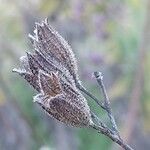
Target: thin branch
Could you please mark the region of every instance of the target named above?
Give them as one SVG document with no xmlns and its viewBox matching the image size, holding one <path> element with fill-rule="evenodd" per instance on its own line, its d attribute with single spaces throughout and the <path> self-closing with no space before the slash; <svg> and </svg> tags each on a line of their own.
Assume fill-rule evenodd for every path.
<svg viewBox="0 0 150 150">
<path fill-rule="evenodd" d="M 99 125 L 94 124 L 90 126 L 92 128 L 96 130 L 100 133 L 108 137 L 113 141 L 122 147 L 123 149 L 128 150 L 133 150 L 129 145 L 125 144 L 121 138 L 116 134 L 114 134 L 114 132 L 105 125 L 93 112 L 91 112 L 91 116 L 93 120 L 95 120 L 98 124 Z"/>
<path fill-rule="evenodd" d="M 76 82 L 76 84 L 77 88 L 87 95 L 95 101 L 102 109 L 106 110 L 106 109 L 103 103 L 99 100 L 93 95 L 84 88 L 80 83 Z"/>
<path fill-rule="evenodd" d="M 122 140 L 117 136 L 119 135 L 113 134 L 112 134 L 109 128 L 105 128 L 100 126 L 98 126 L 94 124 L 90 126 L 92 128 L 96 130 L 100 133 L 103 134 L 108 137 L 113 141 L 119 145 L 125 150 L 133 150 L 130 146 L 124 143 L 123 140 Z"/>
<path fill-rule="evenodd" d="M 76 84 L 79 89 L 90 97 L 100 106 L 106 111 L 110 119 L 113 129 L 114 130 L 112 130 L 105 125 L 91 110 L 91 116 L 94 122 L 95 121 L 96 123 L 97 124 L 93 123 L 90 127 L 96 130 L 100 133 L 108 137 L 113 141 L 119 145 L 125 150 L 133 150 L 129 145 L 125 144 L 123 140 L 121 138 L 119 134 L 119 132 L 114 118 L 112 114 L 111 106 L 110 105 L 110 101 L 107 94 L 106 89 L 103 82 L 103 77 L 101 73 L 102 72 L 94 72 L 94 74 L 99 85 L 100 85 L 104 98 L 104 103 L 101 102 L 85 89 L 82 85 L 78 83 L 79 84 Z"/>
<path fill-rule="evenodd" d="M 95 120 L 97 125 L 98 123 L 98 126 L 100 126 L 104 128 L 109 128 L 99 119 L 101 118 L 98 118 L 91 110 L 91 116 L 94 122 Z M 110 128 L 109 131 L 112 133 L 110 134 L 114 134 L 114 133 Z"/>
<path fill-rule="evenodd" d="M 106 110 L 111 122 L 112 126 L 114 132 L 119 136 L 119 132 L 117 127 L 116 122 L 112 114 L 112 111 L 110 105 L 110 101 L 107 94 L 105 86 L 103 82 L 103 77 L 101 72 L 94 72 L 94 76 L 95 76 L 98 83 L 101 89 L 102 93 L 104 97 L 104 104 L 106 109 L 104 110 Z"/>
</svg>

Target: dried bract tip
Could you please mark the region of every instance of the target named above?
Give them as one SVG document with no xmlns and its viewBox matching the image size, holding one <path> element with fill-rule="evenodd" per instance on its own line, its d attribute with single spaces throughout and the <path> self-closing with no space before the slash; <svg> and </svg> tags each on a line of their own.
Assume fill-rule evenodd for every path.
<svg viewBox="0 0 150 150">
<path fill-rule="evenodd" d="M 57 95 L 58 94 L 62 93 L 61 87 L 59 81 L 59 80 L 56 75 L 55 73 L 51 73 L 51 75 L 46 74 L 46 73 L 41 70 L 39 72 L 38 78 L 39 76 L 39 81 L 41 89 L 41 92 L 45 95 L 50 95 L 48 96 L 53 97 Z"/>
</svg>

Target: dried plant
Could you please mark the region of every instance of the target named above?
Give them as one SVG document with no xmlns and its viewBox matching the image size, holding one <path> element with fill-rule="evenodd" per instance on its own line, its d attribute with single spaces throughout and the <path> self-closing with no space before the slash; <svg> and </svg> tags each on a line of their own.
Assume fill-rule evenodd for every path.
<svg viewBox="0 0 150 150">
<path fill-rule="evenodd" d="M 41 24 L 37 23 L 34 31 L 34 35 L 29 35 L 34 48 L 34 53 L 28 53 L 24 56 L 20 58 L 21 65 L 21 69 L 13 69 L 13 71 L 18 73 L 31 85 L 38 91 L 38 94 L 33 98 L 35 102 L 41 106 L 45 111 L 48 115 L 68 125 L 79 127 L 87 127 L 95 129 L 99 132 L 107 136 L 112 140 L 117 143 L 123 148 L 127 150 L 132 150 L 132 148 L 123 142 L 120 136 L 116 125 L 115 120 L 112 114 L 109 100 L 103 82 L 103 78 L 100 72 L 94 72 L 95 77 L 101 88 L 104 95 L 104 102 L 101 102 L 84 88 L 81 83 L 78 76 L 76 59 L 73 52 L 71 48 L 65 40 L 48 24 L 47 20 L 41 23 Z M 90 109 L 88 105 L 87 101 L 80 91 L 84 92 L 86 94 L 92 98 L 100 106 L 107 112 L 110 119 L 112 125 L 112 129 L 109 128 L 103 123 L 100 120 Z"/>
</svg>

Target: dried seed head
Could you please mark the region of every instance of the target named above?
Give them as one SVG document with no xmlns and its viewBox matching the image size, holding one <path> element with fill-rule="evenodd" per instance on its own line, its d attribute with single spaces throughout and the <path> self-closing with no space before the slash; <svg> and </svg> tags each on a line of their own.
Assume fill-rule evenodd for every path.
<svg viewBox="0 0 150 150">
<path fill-rule="evenodd" d="M 34 53 L 29 53 L 25 56 L 21 57 L 20 62 L 21 60 L 21 69 L 14 69 L 13 71 L 18 73 L 34 87 L 39 93 L 34 98 L 34 102 L 38 103 L 49 115 L 58 120 L 69 125 L 78 127 L 89 126 L 92 122 L 90 111 L 89 107 L 86 100 L 82 94 L 80 93 L 75 84 L 76 80 L 78 80 L 77 67 L 76 60 L 72 51 L 72 50 L 65 40 L 51 27 L 49 26 L 47 22 L 42 22 L 42 24 L 36 24 L 35 35 L 33 36 L 30 35 L 35 51 Z"/>
<path fill-rule="evenodd" d="M 38 95 L 34 97 L 34 101 L 38 103 L 45 111 L 46 113 L 57 120 L 69 125 L 77 127 L 81 127 L 88 126 L 90 125 L 92 121 L 91 120 L 90 114 L 86 111 L 77 106 L 76 103 L 73 103 L 69 102 L 65 95 L 61 94 L 51 98 L 45 96 L 40 94 L 38 94 Z"/>
<path fill-rule="evenodd" d="M 34 48 L 39 50 L 43 55 L 54 58 L 57 61 L 63 65 L 69 71 L 70 75 L 74 77 L 74 79 L 78 79 L 77 69 L 77 65 L 75 57 L 73 52 L 71 48 L 67 42 L 59 35 L 57 31 L 56 31 L 49 25 L 47 21 L 45 21 L 41 23 L 42 24 L 36 23 L 36 27 L 34 31 L 35 35 L 33 36 L 30 35 L 29 37 L 31 38 Z"/>
</svg>

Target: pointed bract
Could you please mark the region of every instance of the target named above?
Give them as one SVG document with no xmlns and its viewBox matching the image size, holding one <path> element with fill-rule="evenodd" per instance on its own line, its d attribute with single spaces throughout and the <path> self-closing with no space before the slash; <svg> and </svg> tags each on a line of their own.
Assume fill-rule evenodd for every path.
<svg viewBox="0 0 150 150">
<path fill-rule="evenodd" d="M 16 69 L 14 67 L 13 72 L 19 73 L 18 74 L 24 78 L 33 88 L 39 92 L 40 92 L 40 88 L 37 76 L 36 76 L 31 73 L 24 71 L 26 70 Z"/>
<path fill-rule="evenodd" d="M 38 78 L 39 76 L 39 81 L 41 89 L 41 92 L 45 95 L 49 95 L 47 96 L 53 97 L 57 95 L 58 94 L 62 93 L 61 87 L 59 81 L 59 80 L 53 72 L 51 75 L 49 75 L 40 70 L 39 73 Z"/>
<path fill-rule="evenodd" d="M 24 56 L 20 57 L 20 60 L 22 69 L 26 70 L 27 72 L 31 72 L 30 67 L 29 65 L 27 56 Z"/>
</svg>

